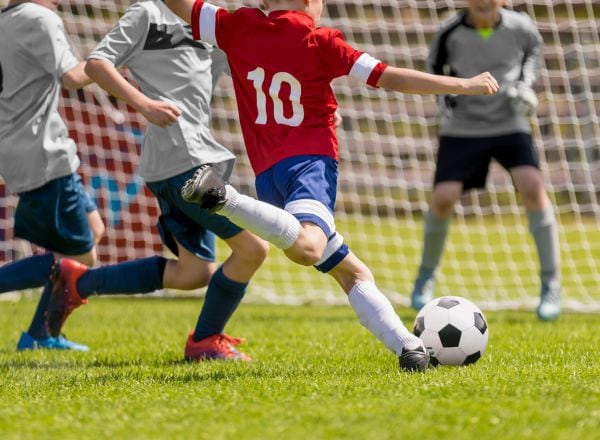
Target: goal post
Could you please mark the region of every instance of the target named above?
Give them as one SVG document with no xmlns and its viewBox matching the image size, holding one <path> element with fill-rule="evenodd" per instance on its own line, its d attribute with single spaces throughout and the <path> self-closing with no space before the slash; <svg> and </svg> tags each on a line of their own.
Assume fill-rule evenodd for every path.
<svg viewBox="0 0 600 440">
<path fill-rule="evenodd" d="M 346 77 L 333 82 L 344 124 L 339 128 L 340 170 L 336 225 L 354 252 L 370 266 L 382 291 L 395 303 L 406 306 L 421 254 L 423 218 L 431 192 L 437 145 L 437 109 L 435 97 L 400 94 L 368 88 Z M 564 309 L 600 312 L 600 3 L 596 0 L 508 0 L 507 7 L 528 13 L 541 31 L 545 44 L 545 66 L 535 86 L 541 104 L 531 121 L 542 170 L 559 224 Z M 77 92 L 62 91 L 61 111 L 76 142 L 83 162 L 80 170 L 108 228 L 98 250 L 102 265 L 163 252 L 155 224 L 159 211 L 155 201 L 136 173 L 145 120 L 121 102 L 107 98 L 97 87 Z M 436 295 L 464 295 L 484 309 L 531 308 L 537 304 L 539 292 L 538 262 L 524 212 L 507 173 L 493 163 L 485 190 L 467 192 L 457 206 L 437 279 Z M 423 70 L 431 38 L 443 21 L 467 2 L 447 0 L 327 0 L 321 25 L 339 28 L 350 43 L 389 64 Z M 319 303 L 329 304 L 346 303 L 345 296 L 330 277 L 291 263 L 275 248 L 250 285 L 247 300 L 292 304 Z M 73 45 L 85 57 L 132 2 L 108 0 L 77 1 L 62 0 L 59 11 Z M 217 138 L 239 157 L 231 182 L 243 191 L 254 195 L 254 177 L 243 147 L 231 79 L 222 77 L 213 98 L 213 127 Z M 33 251 L 28 244 L 14 238 L 12 218 L 16 201 L 0 182 L 0 263 L 28 255 Z M 260 0 L 212 2 L 231 9 L 244 5 L 257 6 Z M 218 257 L 221 261 L 228 255 L 228 248 L 219 242 Z"/>
</svg>

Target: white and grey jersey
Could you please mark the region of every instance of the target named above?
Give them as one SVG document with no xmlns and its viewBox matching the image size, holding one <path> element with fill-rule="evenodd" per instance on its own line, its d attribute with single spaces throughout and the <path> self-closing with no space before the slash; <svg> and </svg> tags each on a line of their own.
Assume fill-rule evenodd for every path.
<svg viewBox="0 0 600 440">
<path fill-rule="evenodd" d="M 58 106 L 62 76 L 78 64 L 65 35 L 63 23 L 59 16 L 51 10 L 34 3 L 28 2 L 10 6 L 0 12 L 0 173 L 10 191 L 17 193 L 28 191 L 39 187 L 51 180 L 73 173 L 79 166 L 75 142 L 68 137 L 68 130 L 58 112 Z"/>
<path fill-rule="evenodd" d="M 517 82 L 523 82 L 531 87 L 543 64 L 543 40 L 535 25 L 527 15 L 506 9 L 500 9 L 501 19 L 490 38 L 484 39 L 473 26 L 467 22 L 467 11 L 459 13 L 443 25 L 433 40 L 427 63 L 428 70 L 433 73 L 466 78 L 488 71 L 496 78 L 500 86 L 500 90 L 497 94 L 489 96 L 445 96 L 440 98 L 440 135 L 467 137 L 493 136 L 521 132 L 530 133 L 531 128 L 527 117 L 513 109 L 506 91 Z"/>
<path fill-rule="evenodd" d="M 87 59 L 100 59 L 111 63 L 116 66 L 127 66 L 144 94 L 153 99 L 174 103 L 182 110 L 182 114 L 174 124 L 164 129 L 149 123 L 143 142 L 139 173 L 147 181 L 163 180 L 205 163 L 220 163 L 226 177 L 233 167 L 234 155 L 215 140 L 210 130 L 210 104 L 214 83 L 220 73 L 212 70 L 226 67 L 226 60 L 222 56 L 213 64 L 211 55 L 214 49 L 206 43 L 193 40 L 190 26 L 184 23 L 160 1 L 142 1 L 131 6 L 90 55 Z"/>
</svg>

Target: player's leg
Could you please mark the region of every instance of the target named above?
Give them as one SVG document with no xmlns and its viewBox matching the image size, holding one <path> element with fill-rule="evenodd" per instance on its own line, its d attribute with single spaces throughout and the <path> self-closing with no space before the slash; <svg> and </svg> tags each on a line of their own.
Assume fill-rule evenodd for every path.
<svg viewBox="0 0 600 440">
<path fill-rule="evenodd" d="M 422 256 L 418 272 L 411 295 L 411 305 L 415 310 L 419 310 L 426 304 L 434 298 L 434 276 L 442 256 L 448 232 L 450 220 L 456 204 L 463 190 L 463 182 L 451 181 L 437 183 L 432 193 L 428 211 L 425 215 L 424 224 Z"/>
<path fill-rule="evenodd" d="M 542 320 L 554 320 L 560 315 L 560 255 L 557 224 L 551 203 L 546 192 L 542 175 L 539 169 L 539 162 L 530 134 L 519 133 L 501 137 L 501 142 L 497 146 L 494 156 L 510 173 L 516 189 L 519 194 L 526 209 L 530 232 L 535 242 L 540 264 L 540 275 L 541 283 L 540 302 L 537 308 L 537 315 Z"/>
<path fill-rule="evenodd" d="M 185 359 L 190 360 L 221 359 L 246 361 L 251 360 L 249 356 L 237 350 L 235 346 L 240 344 L 243 340 L 226 335 L 224 329 L 245 295 L 248 284 L 251 278 L 267 256 L 268 246 L 266 242 L 254 235 L 246 231 L 242 231 L 231 237 L 224 239 L 233 252 L 216 271 L 212 277 L 206 291 L 204 302 L 195 327 L 189 334 L 185 349 Z"/>
<path fill-rule="evenodd" d="M 224 217 L 212 214 L 195 204 L 187 202 L 182 198 L 180 189 L 184 183 L 194 175 L 194 169 L 163 181 L 148 183 L 159 203 L 162 213 L 158 227 L 163 241 L 171 250 L 179 255 L 180 261 L 203 261 L 206 266 L 211 268 L 210 278 L 203 308 L 193 336 L 196 341 L 217 333 L 221 333 L 230 317 L 239 304 L 245 293 L 248 282 L 266 257 L 268 250 L 267 243 L 235 225 Z M 231 254 L 220 268 L 215 271 L 215 234 L 224 240 L 232 250 Z M 188 276 L 199 271 L 186 265 L 182 267 L 182 273 L 176 277 Z M 166 284 L 170 275 L 168 270 L 165 276 Z M 175 241 L 178 248 L 172 247 Z"/>
<path fill-rule="evenodd" d="M 420 339 L 415 336 L 407 329 L 387 298 L 376 286 L 373 275 L 367 266 L 351 252 L 346 249 L 345 257 L 328 272 L 338 283 L 347 294 L 351 305 L 361 324 L 365 327 L 390 350 L 400 358 L 400 365 L 403 369 L 424 371 L 428 367 L 429 357 Z"/>
<path fill-rule="evenodd" d="M 79 175 L 73 174 L 52 181 L 40 188 L 21 195 L 15 216 L 15 228 L 18 236 L 25 238 L 38 245 L 55 251 L 52 255 L 53 262 L 64 256 L 74 258 L 86 264 L 94 264 L 96 260 L 95 244 L 99 242 L 104 231 L 104 225 L 94 203 L 85 192 Z M 28 331 L 23 333 L 17 347 L 19 350 L 39 347 L 65 349 L 87 350 L 87 347 L 68 341 L 61 335 L 51 336 L 46 325 L 46 313 L 52 289 L 48 271 L 45 275 L 46 283 Z M 57 213 L 50 222 L 47 217 L 48 212 Z"/>
<path fill-rule="evenodd" d="M 184 245 L 187 252 L 193 252 L 195 256 L 211 262 L 215 259 L 215 247 L 214 238 L 215 234 L 225 241 L 232 251 L 230 255 L 214 273 L 209 282 L 204 301 L 196 326 L 189 334 L 185 350 L 185 357 L 189 360 L 218 359 L 251 360 L 234 347 L 242 341 L 226 335 L 223 331 L 230 318 L 241 302 L 251 278 L 267 256 L 268 245 L 265 241 L 235 225 L 223 216 L 211 214 L 196 204 L 190 203 L 182 199 L 180 189 L 184 182 L 192 176 L 193 172 L 170 179 L 167 187 L 152 184 L 151 188 L 159 200 L 162 213 L 161 222 L 176 238 L 179 246 Z M 168 242 L 167 236 L 163 233 L 163 241 Z"/>
<path fill-rule="evenodd" d="M 491 146 L 486 139 L 476 138 L 464 138 L 444 136 L 440 137 L 434 182 L 434 188 L 429 206 L 429 210 L 425 215 L 422 257 L 418 272 L 411 295 L 411 306 L 417 310 L 433 299 L 435 280 L 434 276 L 442 256 L 454 207 L 463 192 L 469 189 L 484 186 L 491 157 Z"/>
<path fill-rule="evenodd" d="M 48 282 L 50 271 L 54 262 L 54 256 L 50 251 L 46 253 L 35 255 L 7 263 L 0 267 L 0 294 L 2 293 L 42 287 Z"/>
<path fill-rule="evenodd" d="M 560 275 L 560 254 L 557 223 L 552 206 L 544 187 L 543 178 L 539 169 L 531 166 L 520 166 L 511 169 L 511 173 L 516 189 L 520 194 L 526 210 L 529 226 L 529 230 L 535 242 L 540 264 L 540 278 L 541 283 L 540 302 L 537 309 L 538 317 L 543 320 L 552 320 L 557 318 L 560 312 L 560 292 L 561 288 Z"/>
<path fill-rule="evenodd" d="M 269 193 L 265 199 L 259 195 L 260 200 L 240 193 L 231 185 L 226 185 L 216 171 L 211 166 L 204 166 L 199 169 L 193 177 L 182 187 L 182 194 L 185 199 L 212 211 L 216 211 L 240 227 L 250 231 L 279 248 L 287 252 L 291 259 L 301 264 L 310 265 L 317 261 L 327 241 L 327 236 L 322 236 L 319 230 L 315 235 L 315 229 L 308 225 L 305 232 L 300 221 L 292 213 L 282 209 L 284 201 L 273 182 L 273 169 L 268 170 L 257 177 L 257 188 L 260 181 L 263 187 L 267 188 L 267 183 L 272 184 L 272 188 L 263 190 Z"/>
<path fill-rule="evenodd" d="M 50 271 L 55 261 L 65 255 L 58 252 L 46 252 L 46 253 L 24 258 L 4 265 L 0 269 L 0 293 L 41 287 L 48 283 Z M 90 210 L 87 215 L 89 228 L 91 229 L 94 244 L 98 243 L 102 237 L 105 229 L 104 224 L 94 204 L 89 199 L 84 202 Z M 32 205 L 25 200 L 23 204 L 19 203 L 17 210 L 19 213 L 17 222 L 25 221 L 39 211 L 30 209 Z M 69 256 L 87 265 L 94 265 L 96 261 L 96 250 L 94 246 L 92 249 L 80 255 Z M 18 228 L 22 235 L 27 235 L 28 228 L 19 224 Z M 31 210 L 30 213 L 24 214 L 23 210 Z M 23 194 L 21 198 L 28 198 L 28 194 Z"/>
</svg>

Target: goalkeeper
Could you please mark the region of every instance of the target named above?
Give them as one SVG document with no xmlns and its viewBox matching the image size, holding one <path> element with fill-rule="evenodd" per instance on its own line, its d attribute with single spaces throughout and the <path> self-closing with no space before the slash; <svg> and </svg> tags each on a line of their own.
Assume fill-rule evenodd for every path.
<svg viewBox="0 0 600 440">
<path fill-rule="evenodd" d="M 489 96 L 443 96 L 440 100 L 440 127 L 439 148 L 432 195 L 428 212 L 425 217 L 423 255 L 411 298 L 412 308 L 419 309 L 433 298 L 434 273 L 440 261 L 447 235 L 449 222 L 455 204 L 464 191 L 484 187 L 491 158 L 495 159 L 509 172 L 527 213 L 529 228 L 537 248 L 541 270 L 541 295 L 537 313 L 541 320 L 553 320 L 559 315 L 560 277 L 557 226 L 551 203 L 546 193 L 531 135 L 531 130 L 528 118 L 535 110 L 537 101 L 532 85 L 542 65 L 543 40 L 531 19 L 524 14 L 504 9 L 502 0 L 469 0 L 467 9 L 459 13 L 443 25 L 433 40 L 428 60 L 428 68 L 432 73 L 466 77 L 482 70 L 489 70 L 499 81 L 500 93 Z"/>
</svg>

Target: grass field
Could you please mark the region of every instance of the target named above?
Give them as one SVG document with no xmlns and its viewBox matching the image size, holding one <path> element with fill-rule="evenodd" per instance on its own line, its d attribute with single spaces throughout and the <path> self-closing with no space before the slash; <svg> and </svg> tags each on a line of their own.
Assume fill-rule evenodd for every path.
<svg viewBox="0 0 600 440">
<path fill-rule="evenodd" d="M 487 354 L 476 364 L 465 368 L 442 367 L 423 375 L 398 372 L 397 360 L 358 323 L 349 307 L 299 307 L 243 305 L 227 328 L 231 334 L 249 339 L 243 348 L 257 360 L 250 364 L 213 362 L 197 364 L 181 361 L 186 331 L 194 324 L 201 300 L 179 300 L 91 299 L 90 304 L 75 312 L 65 329 L 74 340 L 92 345 L 91 353 L 15 352 L 19 331 L 27 326 L 36 301 L 0 302 L 2 339 L 0 346 L 0 439 L 69 438 L 322 439 L 391 439 L 408 438 L 431 439 L 597 439 L 600 431 L 600 315 L 565 314 L 555 323 L 539 323 L 531 312 L 487 312 L 491 335 Z M 406 309 L 397 310 L 406 323 L 412 323 L 415 313 Z"/>
</svg>

